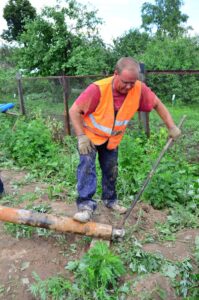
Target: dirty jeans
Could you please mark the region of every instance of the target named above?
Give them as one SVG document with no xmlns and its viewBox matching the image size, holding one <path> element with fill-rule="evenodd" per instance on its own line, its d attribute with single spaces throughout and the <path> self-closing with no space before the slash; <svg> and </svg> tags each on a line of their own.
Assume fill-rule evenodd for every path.
<svg viewBox="0 0 199 300">
<path fill-rule="evenodd" d="M 3 182 L 2 182 L 0 178 L 0 195 L 3 194 L 4 190 Z"/>
<path fill-rule="evenodd" d="M 77 169 L 77 185 L 78 197 L 76 202 L 79 210 L 85 209 L 89 209 L 93 211 L 97 208 L 97 204 L 93 197 L 96 191 L 97 182 L 96 175 L 96 166 L 95 164 L 96 156 L 97 152 L 100 166 L 102 173 L 102 199 L 105 205 L 110 208 L 116 201 L 117 197 L 116 190 L 116 182 L 118 171 L 118 165 L 117 161 L 118 157 L 118 149 L 110 150 L 106 148 L 107 143 L 95 147 L 89 154 L 85 155 L 80 155 L 80 162 Z"/>
</svg>

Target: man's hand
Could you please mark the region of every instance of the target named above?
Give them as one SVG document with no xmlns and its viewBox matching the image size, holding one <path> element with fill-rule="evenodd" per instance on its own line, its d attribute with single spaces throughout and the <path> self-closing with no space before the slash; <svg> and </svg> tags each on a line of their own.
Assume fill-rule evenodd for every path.
<svg viewBox="0 0 199 300">
<path fill-rule="evenodd" d="M 91 153 L 92 148 L 96 147 L 94 145 L 89 138 L 85 135 L 81 135 L 79 136 L 78 137 L 78 147 L 79 153 L 85 155 L 89 153 L 90 151 Z"/>
<path fill-rule="evenodd" d="M 181 130 L 176 126 L 174 126 L 170 128 L 169 131 L 169 136 L 175 140 L 176 139 L 181 135 Z"/>
</svg>

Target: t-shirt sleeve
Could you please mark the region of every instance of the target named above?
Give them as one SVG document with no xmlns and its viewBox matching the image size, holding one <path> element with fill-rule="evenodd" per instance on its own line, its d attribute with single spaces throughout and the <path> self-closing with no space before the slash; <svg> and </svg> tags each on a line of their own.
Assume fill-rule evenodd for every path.
<svg viewBox="0 0 199 300">
<path fill-rule="evenodd" d="M 144 83 L 142 81 L 141 91 L 141 95 L 140 102 L 139 111 L 148 112 L 149 112 L 154 108 L 155 104 L 155 100 L 156 96 L 154 92 Z"/>
<path fill-rule="evenodd" d="M 100 91 L 98 86 L 92 83 L 83 91 L 75 101 L 76 105 L 78 105 L 81 110 L 82 114 L 86 115 L 91 113 L 94 112 L 99 102 L 100 98 Z"/>
</svg>

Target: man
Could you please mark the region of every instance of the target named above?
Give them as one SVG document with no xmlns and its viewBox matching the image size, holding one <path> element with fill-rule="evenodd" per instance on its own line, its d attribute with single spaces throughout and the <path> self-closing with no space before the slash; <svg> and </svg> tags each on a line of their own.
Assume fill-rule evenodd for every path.
<svg viewBox="0 0 199 300">
<path fill-rule="evenodd" d="M 96 174 L 95 163 L 96 153 L 98 152 L 99 161 L 102 174 L 102 201 L 106 207 L 122 214 L 126 212 L 126 208 L 117 203 L 116 183 L 117 175 L 117 168 L 118 146 L 121 141 L 128 123 L 133 116 L 138 111 L 149 111 L 155 109 L 164 122 L 168 129 L 169 135 L 175 139 L 181 134 L 180 129 L 176 127 L 172 118 L 167 109 L 157 96 L 143 83 L 138 80 L 140 71 L 138 63 L 132 57 L 123 57 L 117 62 L 113 76 L 95 82 L 88 87 L 75 101 L 70 110 L 70 117 L 76 134 L 78 139 L 78 148 L 80 156 L 80 162 L 77 171 L 77 185 L 78 195 L 77 202 L 78 211 L 73 218 L 80 222 L 86 222 L 90 220 L 97 205 L 93 197 L 96 191 Z"/>
</svg>

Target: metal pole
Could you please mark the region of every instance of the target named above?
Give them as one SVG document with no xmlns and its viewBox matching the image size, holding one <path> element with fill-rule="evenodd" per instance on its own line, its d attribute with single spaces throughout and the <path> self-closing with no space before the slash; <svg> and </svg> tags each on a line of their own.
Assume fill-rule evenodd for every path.
<svg viewBox="0 0 199 300">
<path fill-rule="evenodd" d="M 149 118 L 149 113 L 147 112 L 138 112 L 139 123 L 141 124 L 142 123 L 144 127 L 145 131 L 146 134 L 148 138 L 150 137 L 150 133 Z M 140 80 L 143 82 L 145 82 L 145 77 L 146 73 L 145 69 L 145 65 L 144 63 L 140 63 Z"/>
<path fill-rule="evenodd" d="M 100 238 L 107 240 L 115 239 L 114 240 L 120 239 L 124 237 L 125 231 L 122 229 L 113 228 L 111 225 L 97 223 L 93 222 L 81 223 L 74 220 L 72 218 L 60 216 L 58 217 L 50 214 L 40 213 L 33 211 L 8 207 L 0 206 L 0 221 L 31 226 L 34 227 L 44 228 L 61 232 L 66 232 L 75 233 L 88 236 Z"/>
<path fill-rule="evenodd" d="M 23 94 L 22 83 L 21 78 L 22 78 L 20 73 L 19 72 L 16 74 L 16 78 L 18 83 L 18 92 L 20 104 L 20 110 L 23 116 L 24 115 L 26 114 L 25 109 Z"/>
<path fill-rule="evenodd" d="M 70 127 L 69 114 L 68 100 L 69 96 L 69 86 L 70 84 L 69 79 L 63 76 L 62 78 L 63 88 L 64 107 L 64 131 L 66 135 L 70 135 L 71 133 Z"/>
<path fill-rule="evenodd" d="M 76 233 L 88 236 L 92 236 L 109 240 L 111 239 L 113 229 L 111 225 L 102 224 L 93 222 L 81 223 L 74 220 L 72 218 L 59 216 L 59 217 L 54 216 L 50 214 L 40 213 L 32 211 L 1 206 L 0 207 L 0 220 L 5 222 L 9 222 L 17 224 L 29 225 L 30 226 L 44 228 L 57 231 L 64 232 Z"/>
</svg>

